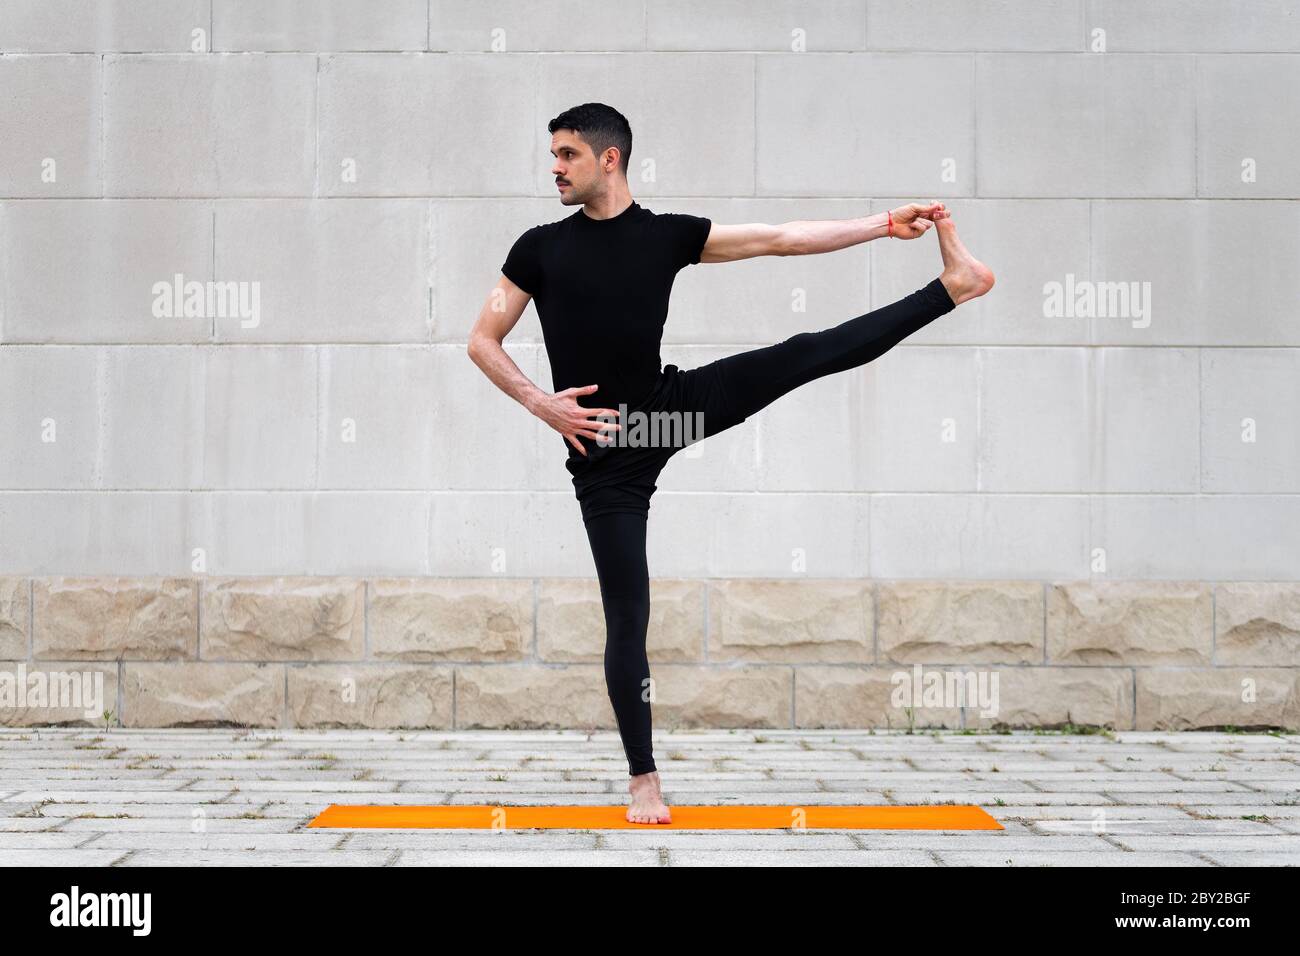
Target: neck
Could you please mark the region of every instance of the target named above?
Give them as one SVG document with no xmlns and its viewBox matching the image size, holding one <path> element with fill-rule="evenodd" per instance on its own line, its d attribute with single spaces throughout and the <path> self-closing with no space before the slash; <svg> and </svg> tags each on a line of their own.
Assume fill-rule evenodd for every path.
<svg viewBox="0 0 1300 956">
<path fill-rule="evenodd" d="M 620 214 L 630 207 L 633 201 L 630 192 L 624 188 L 599 198 L 586 202 L 583 207 L 584 214 L 593 219 L 600 220 L 612 218 Z"/>
</svg>

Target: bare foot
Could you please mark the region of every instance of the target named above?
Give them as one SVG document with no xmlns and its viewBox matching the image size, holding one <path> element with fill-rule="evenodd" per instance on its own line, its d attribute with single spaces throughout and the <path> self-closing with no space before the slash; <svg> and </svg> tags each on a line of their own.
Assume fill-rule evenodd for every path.
<svg viewBox="0 0 1300 956">
<path fill-rule="evenodd" d="M 647 824 L 664 824 L 672 822 L 670 813 L 662 798 L 659 775 L 656 771 L 646 774 L 631 776 L 629 784 L 629 792 L 632 798 L 626 815 L 629 822 Z"/>
<path fill-rule="evenodd" d="M 938 238 L 944 269 L 940 278 L 954 304 L 959 305 L 968 300 L 985 294 L 993 287 L 995 279 L 991 270 L 970 254 L 958 237 L 955 224 L 951 218 L 943 218 L 933 222 Z"/>
</svg>

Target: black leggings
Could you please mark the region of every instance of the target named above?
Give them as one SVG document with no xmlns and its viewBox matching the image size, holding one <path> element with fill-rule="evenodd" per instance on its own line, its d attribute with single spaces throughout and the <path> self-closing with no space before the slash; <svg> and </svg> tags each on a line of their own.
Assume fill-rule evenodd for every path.
<svg viewBox="0 0 1300 956">
<path fill-rule="evenodd" d="M 651 706 L 653 691 L 646 650 L 650 600 L 646 545 L 647 510 L 659 471 L 678 448 L 619 448 L 606 459 L 614 464 L 574 478 L 600 585 L 607 632 L 604 666 L 608 690 L 632 776 L 655 771 L 651 740 Z M 865 365 L 955 306 L 941 282 L 937 279 L 901 300 L 822 331 L 799 333 L 778 344 L 733 355 L 687 372 L 668 365 L 650 404 L 660 409 L 702 413 L 705 436 L 730 428 L 791 390 L 814 379 Z"/>
</svg>

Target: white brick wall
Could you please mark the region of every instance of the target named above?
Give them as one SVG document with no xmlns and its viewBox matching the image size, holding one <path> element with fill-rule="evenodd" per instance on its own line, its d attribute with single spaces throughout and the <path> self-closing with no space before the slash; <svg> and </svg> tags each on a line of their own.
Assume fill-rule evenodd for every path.
<svg viewBox="0 0 1300 956">
<path fill-rule="evenodd" d="M 914 199 L 945 198 L 970 248 L 999 274 L 993 294 L 938 321 L 869 367 L 808 384 L 742 425 L 675 458 L 652 505 L 651 566 L 654 576 L 1300 579 L 1300 0 L 874 0 L 710 2 L 620 0 L 604 4 L 457 0 L 3 0 L 0 28 L 0 574 L 193 574 L 196 548 L 212 574 L 593 575 L 560 437 L 529 417 L 466 360 L 464 341 L 512 240 L 527 226 L 569 214 L 552 196 L 546 121 L 568 106 L 594 99 L 619 107 L 633 123 L 632 192 L 644 205 L 732 222 L 854 217 Z M 686 367 L 832 324 L 911 292 L 937 274 L 938 252 L 931 240 L 868 244 L 834 254 L 693 267 L 680 274 L 661 359 Z M 154 284 L 185 280 L 259 283 L 259 316 L 154 316 Z M 1150 319 L 1044 315 L 1045 284 L 1150 282 Z M 531 308 L 506 344 L 524 372 L 550 385 L 537 318 Z"/>
</svg>

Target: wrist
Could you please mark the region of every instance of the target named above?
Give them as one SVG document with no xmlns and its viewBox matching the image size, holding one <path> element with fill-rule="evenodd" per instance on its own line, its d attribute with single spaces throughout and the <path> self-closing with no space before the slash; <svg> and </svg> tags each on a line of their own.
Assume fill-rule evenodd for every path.
<svg viewBox="0 0 1300 956">
<path fill-rule="evenodd" d="M 896 234 L 897 223 L 892 221 L 892 211 L 886 211 L 875 214 L 868 220 L 871 224 L 870 239 L 889 238 Z"/>
</svg>

